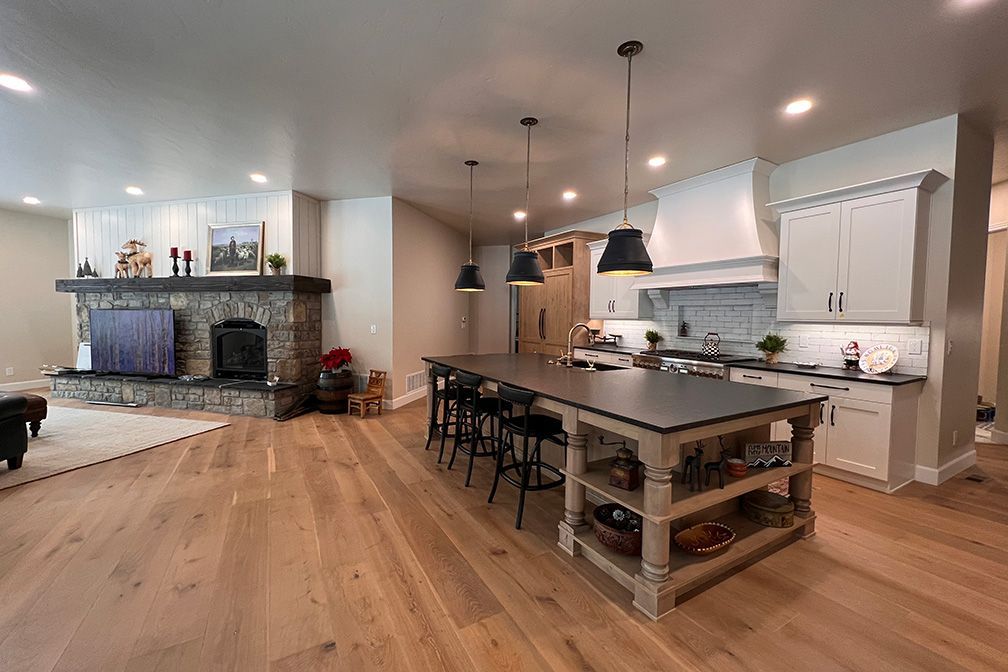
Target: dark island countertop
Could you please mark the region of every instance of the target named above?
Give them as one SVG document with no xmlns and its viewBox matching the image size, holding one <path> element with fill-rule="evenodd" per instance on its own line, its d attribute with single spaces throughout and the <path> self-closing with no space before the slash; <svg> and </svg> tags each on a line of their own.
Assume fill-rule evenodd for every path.
<svg viewBox="0 0 1008 672">
<path fill-rule="evenodd" d="M 663 434 L 685 430 L 762 413 L 795 408 L 826 400 L 826 396 L 729 383 L 722 381 L 636 368 L 594 371 L 551 365 L 549 356 L 536 354 L 470 355 L 426 356 L 423 360 L 481 376 L 493 382 L 501 382 L 533 391 L 540 396 Z"/>
<path fill-rule="evenodd" d="M 815 368 L 804 368 L 792 363 L 767 364 L 764 360 L 753 359 L 732 364 L 732 368 L 743 368 L 819 377 L 887 385 L 902 385 L 926 380 L 928 376 L 895 373 L 875 374 L 868 374 L 858 370 L 848 370 L 837 367 L 819 366 Z"/>
</svg>

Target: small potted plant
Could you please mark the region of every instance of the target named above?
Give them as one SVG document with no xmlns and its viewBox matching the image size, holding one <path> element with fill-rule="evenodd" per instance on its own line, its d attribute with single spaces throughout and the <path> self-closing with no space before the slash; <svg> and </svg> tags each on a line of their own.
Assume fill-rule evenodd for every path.
<svg viewBox="0 0 1008 672">
<path fill-rule="evenodd" d="M 648 344 L 648 349 L 653 351 L 657 349 L 657 344 L 664 339 L 657 331 L 648 329 L 645 333 L 644 336 Z"/>
<path fill-rule="evenodd" d="M 286 266 L 287 262 L 285 256 L 279 253 L 272 253 L 265 257 L 273 275 L 282 275 L 282 269 Z"/>
<path fill-rule="evenodd" d="M 758 342 L 755 345 L 757 349 L 764 353 L 766 363 L 770 364 L 774 364 L 778 363 L 780 353 L 786 349 L 788 340 L 778 334 L 768 333 Z"/>
<path fill-rule="evenodd" d="M 316 395 L 319 410 L 324 413 L 338 413 L 347 411 L 347 397 L 353 391 L 354 385 L 352 373 L 348 365 L 352 362 L 352 356 L 349 349 L 341 347 L 335 347 L 320 356 L 319 360 L 322 366 L 322 370 L 319 376 Z"/>
</svg>

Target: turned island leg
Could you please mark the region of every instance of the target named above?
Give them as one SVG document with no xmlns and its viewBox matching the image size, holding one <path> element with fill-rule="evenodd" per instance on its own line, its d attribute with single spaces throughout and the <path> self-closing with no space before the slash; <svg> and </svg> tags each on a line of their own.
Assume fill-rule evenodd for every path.
<svg viewBox="0 0 1008 672">
<path fill-rule="evenodd" d="M 794 462 L 813 463 L 814 435 L 814 430 L 818 422 L 818 404 L 815 405 L 816 411 L 803 416 L 789 419 L 792 429 L 792 458 Z M 795 507 L 795 515 L 801 518 L 810 518 L 813 513 L 811 506 L 812 482 L 812 471 L 808 470 L 794 475 L 789 478 L 789 493 Z M 814 534 L 814 519 L 807 522 L 801 536 L 806 537 Z"/>
<path fill-rule="evenodd" d="M 668 579 L 669 573 L 670 538 L 670 526 L 668 522 L 660 523 L 644 518 L 642 530 L 642 548 L 641 575 L 648 580 L 659 583 Z M 644 510 L 649 513 L 659 515 L 669 510 L 672 500 L 672 468 L 661 468 L 644 465 Z"/>
<path fill-rule="evenodd" d="M 571 555 L 576 555 L 580 552 L 574 538 L 577 533 L 586 529 L 585 514 L 586 491 L 584 485 L 568 477 L 565 482 L 565 494 L 564 515 L 558 526 L 559 530 L 558 545 Z M 579 475 L 587 472 L 587 434 L 581 433 L 583 428 L 577 420 L 576 410 L 564 414 L 564 428 L 567 433 L 566 466 L 565 470 L 570 474 Z"/>
</svg>

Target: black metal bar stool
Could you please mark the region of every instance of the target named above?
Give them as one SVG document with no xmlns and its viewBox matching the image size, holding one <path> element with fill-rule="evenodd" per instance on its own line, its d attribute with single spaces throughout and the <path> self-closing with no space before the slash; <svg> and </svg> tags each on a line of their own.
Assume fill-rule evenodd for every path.
<svg viewBox="0 0 1008 672">
<path fill-rule="evenodd" d="M 492 503 L 501 477 L 519 489 L 519 498 L 515 524 L 516 530 L 521 528 L 526 492 L 544 490 L 564 485 L 566 476 L 556 467 L 541 460 L 541 445 L 545 440 L 566 447 L 567 437 L 560 420 L 551 416 L 531 413 L 534 396 L 533 392 L 498 383 L 497 393 L 500 400 L 499 438 L 494 482 L 487 502 Z M 521 458 L 517 459 L 515 441 L 516 436 L 522 437 Z M 542 476 L 543 470 L 556 478 L 544 482 Z M 529 484 L 533 469 L 536 473 L 536 485 Z M 511 464 L 504 466 L 506 453 L 511 455 Z M 534 442 L 530 451 L 530 440 Z M 503 407 L 506 402 L 511 408 Z"/>
<path fill-rule="evenodd" d="M 497 453 L 496 449 L 497 439 L 496 426 L 502 407 L 510 410 L 510 402 L 501 402 L 496 398 L 484 396 L 481 391 L 483 377 L 478 375 L 457 371 L 455 377 L 456 403 L 456 420 L 453 449 L 447 468 L 451 469 L 459 451 L 469 456 L 465 486 L 469 486 L 476 457 L 496 457 Z M 489 433 L 483 432 L 484 426 L 489 422 Z"/>
<path fill-rule="evenodd" d="M 449 432 L 450 428 L 454 429 L 456 425 L 453 419 L 457 416 L 457 395 L 452 377 L 453 370 L 449 367 L 432 363 L 431 368 L 432 379 L 431 384 L 431 411 L 429 419 L 428 434 L 425 450 L 429 449 L 435 432 L 440 435 L 440 445 L 438 459 L 438 464 L 442 461 L 445 448 L 445 442 L 448 437 L 454 439 L 454 432 Z M 441 412 L 441 417 L 439 422 L 438 417 L 439 408 Z M 442 378 L 444 382 L 443 386 L 438 384 Z"/>
</svg>

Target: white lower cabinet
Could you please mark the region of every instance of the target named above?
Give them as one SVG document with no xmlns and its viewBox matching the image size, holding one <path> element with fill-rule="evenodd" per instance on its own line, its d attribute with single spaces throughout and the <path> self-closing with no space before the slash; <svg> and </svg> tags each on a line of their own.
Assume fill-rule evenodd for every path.
<svg viewBox="0 0 1008 672">
<path fill-rule="evenodd" d="M 829 396 L 828 400 L 820 404 L 820 424 L 816 427 L 814 437 L 814 460 L 817 472 L 876 489 L 890 492 L 912 480 L 914 476 L 917 403 L 923 383 L 917 382 L 899 386 L 733 367 L 730 374 L 731 381 Z M 791 440 L 791 427 L 787 421 L 775 422 L 770 435 L 775 440 Z"/>
<path fill-rule="evenodd" d="M 589 349 L 585 348 L 574 348 L 574 358 L 601 363 L 624 368 L 631 368 L 633 365 L 632 355 L 625 353 Z"/>
</svg>

